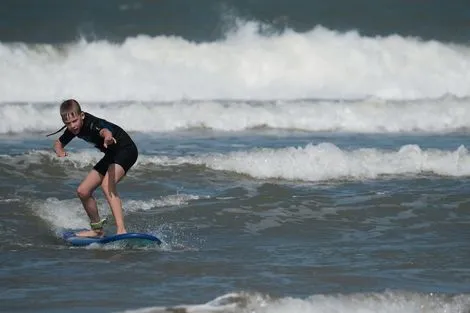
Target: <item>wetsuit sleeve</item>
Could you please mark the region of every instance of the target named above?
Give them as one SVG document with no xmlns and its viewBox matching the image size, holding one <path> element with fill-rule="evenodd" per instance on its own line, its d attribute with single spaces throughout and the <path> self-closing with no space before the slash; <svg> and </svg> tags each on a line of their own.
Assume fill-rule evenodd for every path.
<svg viewBox="0 0 470 313">
<path fill-rule="evenodd" d="M 62 135 L 60 136 L 59 140 L 62 144 L 65 147 L 75 136 L 74 134 L 67 129 L 66 129 Z"/>
</svg>

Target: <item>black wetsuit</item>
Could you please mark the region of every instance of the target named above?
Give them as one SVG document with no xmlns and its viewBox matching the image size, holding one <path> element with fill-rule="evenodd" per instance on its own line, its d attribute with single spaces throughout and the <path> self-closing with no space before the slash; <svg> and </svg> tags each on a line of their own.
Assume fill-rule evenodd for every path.
<svg viewBox="0 0 470 313">
<path fill-rule="evenodd" d="M 103 119 L 98 118 L 88 113 L 84 112 L 85 116 L 82 127 L 77 135 L 75 135 L 67 129 L 64 132 L 59 139 L 64 148 L 75 136 L 95 145 L 96 148 L 105 153 L 104 157 L 94 166 L 94 169 L 104 176 L 108 169 L 109 165 L 114 164 L 112 163 L 119 164 L 127 172 L 133 165 L 136 161 L 138 156 L 138 151 L 136 145 L 128 134 L 120 127 Z M 112 132 L 112 136 L 116 139 L 116 143 L 110 144 L 107 149 L 104 146 L 104 138 L 100 136 L 100 131 L 105 128 Z"/>
</svg>

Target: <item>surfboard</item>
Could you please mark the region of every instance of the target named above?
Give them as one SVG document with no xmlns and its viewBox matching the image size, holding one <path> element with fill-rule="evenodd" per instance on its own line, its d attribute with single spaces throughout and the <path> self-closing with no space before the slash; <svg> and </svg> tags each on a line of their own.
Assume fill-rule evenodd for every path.
<svg viewBox="0 0 470 313">
<path fill-rule="evenodd" d="M 76 233 L 81 230 L 74 230 L 72 231 L 64 231 L 61 235 L 62 239 L 68 243 L 74 246 L 87 246 L 93 244 L 98 244 L 102 245 L 121 241 L 125 243 L 146 244 L 154 244 L 161 245 L 161 240 L 157 237 L 153 235 L 145 233 L 131 233 L 112 235 L 101 237 L 80 237 L 76 236 Z"/>
</svg>

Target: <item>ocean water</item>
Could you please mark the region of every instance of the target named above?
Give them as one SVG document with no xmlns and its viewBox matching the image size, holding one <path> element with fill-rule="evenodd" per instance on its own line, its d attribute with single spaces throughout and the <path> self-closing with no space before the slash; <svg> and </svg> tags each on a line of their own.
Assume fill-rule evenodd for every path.
<svg viewBox="0 0 470 313">
<path fill-rule="evenodd" d="M 97 312 L 370 313 L 470 313 L 470 154 L 468 150 L 470 123 L 470 4 L 464 1 L 412 0 L 353 1 L 259 0 L 219 1 L 39 1 L 4 1 L 0 13 L 0 312 Z M 58 110 L 61 100 L 76 98 L 86 111 L 120 125 L 132 135 L 140 151 L 138 161 L 119 186 L 128 231 L 150 232 L 163 240 L 162 246 L 135 247 L 117 244 L 80 248 L 67 246 L 59 237 L 63 229 L 87 227 L 89 222 L 74 190 L 103 154 L 76 138 L 67 146 L 68 158 L 56 158 L 51 143 L 59 136 L 44 137 L 62 126 Z M 100 190 L 96 194 L 101 215 L 111 217 L 106 232 L 115 232 L 112 215 Z"/>
</svg>

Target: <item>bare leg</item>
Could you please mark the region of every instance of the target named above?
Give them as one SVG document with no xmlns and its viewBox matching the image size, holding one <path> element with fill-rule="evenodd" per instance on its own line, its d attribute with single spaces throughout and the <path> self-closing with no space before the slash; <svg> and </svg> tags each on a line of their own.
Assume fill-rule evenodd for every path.
<svg viewBox="0 0 470 313">
<path fill-rule="evenodd" d="M 91 222 L 95 223 L 100 221 L 100 218 L 95 198 L 93 197 L 93 193 L 96 188 L 100 185 L 104 177 L 95 170 L 92 170 L 87 176 L 81 183 L 77 189 L 77 194 L 80 199 L 87 214 Z M 97 231 L 91 230 L 89 231 L 78 232 L 77 236 L 99 236 L 103 235 L 103 231 Z"/>
<path fill-rule="evenodd" d="M 125 228 L 124 221 L 122 206 L 121 200 L 117 192 L 117 183 L 124 177 L 125 173 L 124 169 L 118 164 L 112 163 L 108 168 L 108 170 L 101 184 L 103 191 L 110 206 L 116 223 L 117 230 L 117 234 L 122 234 L 127 232 Z"/>
</svg>

